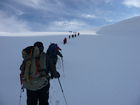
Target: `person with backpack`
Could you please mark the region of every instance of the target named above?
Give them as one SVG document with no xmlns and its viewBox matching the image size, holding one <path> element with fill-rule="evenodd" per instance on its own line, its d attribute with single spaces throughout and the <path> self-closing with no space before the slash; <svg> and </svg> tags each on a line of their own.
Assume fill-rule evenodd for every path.
<svg viewBox="0 0 140 105">
<path fill-rule="evenodd" d="M 78 37 L 80 35 L 79 31 L 78 33 Z"/>
<path fill-rule="evenodd" d="M 66 36 L 63 40 L 63 41 L 64 46 L 67 42 L 67 40 Z"/>
<path fill-rule="evenodd" d="M 57 72 L 56 67 L 57 62 L 58 58 L 59 55 L 63 60 L 63 56 L 60 51 L 61 51 L 61 48 L 55 43 L 51 43 L 48 48 L 46 54 L 46 59 L 48 59 L 47 64 L 46 64 L 48 69 L 49 69 L 51 74 L 51 78 L 59 78 L 60 76 L 59 72 Z"/>
<path fill-rule="evenodd" d="M 69 40 L 71 38 L 70 34 L 69 36 Z"/>
<path fill-rule="evenodd" d="M 23 86 L 23 88 L 26 88 L 27 92 L 27 105 L 49 105 L 48 98 L 49 100 L 49 98 L 50 78 L 49 72 L 52 72 L 49 70 L 47 61 L 49 61 L 46 56 L 46 53 L 42 50 L 44 50 L 44 47 L 42 42 L 38 42 L 34 43 L 34 46 L 30 46 L 24 49 L 23 49 L 22 53 L 23 59 L 24 59 L 22 64 L 20 68 L 21 70 L 21 82 Z M 59 78 L 61 76 L 55 75 L 57 73 L 52 73 L 50 74 L 55 74 L 53 75 L 55 78 Z M 55 72 L 57 71 L 52 71 Z"/>
</svg>

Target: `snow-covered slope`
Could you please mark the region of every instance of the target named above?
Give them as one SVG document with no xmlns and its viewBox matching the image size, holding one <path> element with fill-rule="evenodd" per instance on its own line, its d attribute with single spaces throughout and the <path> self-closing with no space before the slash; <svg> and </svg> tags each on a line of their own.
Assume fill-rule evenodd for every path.
<svg viewBox="0 0 140 105">
<path fill-rule="evenodd" d="M 140 16 L 136 16 L 138 17 L 135 17 L 122 21 L 115 24 L 114 24 L 107 26 L 102 27 L 102 28 L 96 33 L 100 35 L 101 34 L 107 35 L 111 36 L 109 35 L 114 36 L 139 36 L 140 32 Z"/>
<path fill-rule="evenodd" d="M 64 72 L 62 69 L 62 64 L 59 60 L 58 67 L 58 71 L 62 74 L 60 79 L 69 105 L 140 105 L 140 55 L 140 47 L 139 49 L 140 42 L 140 38 L 138 35 L 139 31 L 136 32 L 132 31 L 129 32 L 129 36 L 132 34 L 138 37 L 123 37 L 125 31 L 126 31 L 125 27 L 121 28 L 121 33 L 119 33 L 119 37 L 113 37 L 118 34 L 114 32 L 117 25 L 108 27 L 112 30 L 102 32 L 102 35 L 90 36 L 86 35 L 77 37 L 69 40 L 67 45 L 63 45 L 62 42 L 63 38 L 68 36 L 55 36 L 33 37 L 0 37 L 0 71 L 0 105 L 19 105 L 20 86 L 19 77 L 19 67 L 22 61 L 21 52 L 22 48 L 25 48 L 26 46 L 33 45 L 34 42 L 39 41 L 43 41 L 46 50 L 50 42 L 56 42 L 62 48 L 62 52 L 64 56 Z M 51 80 L 50 97 L 50 105 L 66 105 L 62 94 L 57 80 Z M 21 105 L 26 105 L 26 91 L 22 95 Z M 133 25 L 137 30 L 139 25 Z M 124 32 L 123 32 L 122 28 L 124 28 Z M 132 22 L 129 23 L 133 24 L 133 20 Z M 119 24 L 123 25 L 122 23 L 118 23 Z"/>
</svg>

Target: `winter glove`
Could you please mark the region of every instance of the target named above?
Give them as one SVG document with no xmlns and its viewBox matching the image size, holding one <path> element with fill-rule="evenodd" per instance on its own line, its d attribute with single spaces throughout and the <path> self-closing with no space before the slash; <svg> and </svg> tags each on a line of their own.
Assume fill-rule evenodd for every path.
<svg viewBox="0 0 140 105">
<path fill-rule="evenodd" d="M 59 72 L 56 71 L 56 72 L 51 75 L 52 80 L 54 78 L 60 78 L 60 76 Z"/>
<path fill-rule="evenodd" d="M 57 72 L 56 71 L 55 78 L 60 78 L 60 74 L 61 73 Z"/>
</svg>

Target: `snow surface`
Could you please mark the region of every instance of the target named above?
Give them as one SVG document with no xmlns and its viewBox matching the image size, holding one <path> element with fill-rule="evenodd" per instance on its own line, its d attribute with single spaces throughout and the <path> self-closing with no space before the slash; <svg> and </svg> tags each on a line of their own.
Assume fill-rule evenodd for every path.
<svg viewBox="0 0 140 105">
<path fill-rule="evenodd" d="M 50 42 L 56 42 L 62 48 L 62 52 L 64 56 L 64 72 L 63 69 L 61 60 L 59 60 L 57 68 L 61 74 L 61 78 L 60 78 L 68 104 L 69 105 L 140 105 L 140 55 L 139 57 L 140 51 L 139 47 L 140 43 L 140 35 L 139 37 L 140 30 L 138 29 L 140 24 L 136 25 L 132 23 L 139 20 L 140 19 L 136 18 L 131 20 L 129 20 L 132 25 L 130 26 L 126 24 L 128 20 L 111 26 L 104 27 L 104 30 L 96 32 L 98 33 L 95 36 L 91 35 L 85 35 L 77 37 L 73 39 L 68 40 L 68 44 L 63 46 L 62 42 L 63 38 L 68 35 L 60 36 L 24 37 L 0 37 L 0 59 L 1 57 L 0 64 L 1 71 L 0 76 L 0 105 L 19 105 L 20 86 L 19 77 L 20 72 L 19 67 L 22 61 L 21 50 L 27 46 L 32 45 L 37 41 L 42 41 L 44 44 L 46 50 Z M 52 80 L 50 90 L 50 100 L 49 98 L 50 105 L 66 105 L 59 85 L 57 80 Z M 26 105 L 26 90 L 22 95 L 21 105 Z M 121 27 L 121 31 L 117 35 L 114 31 L 119 27 Z M 134 28 L 138 30 L 132 31 L 125 31 L 128 30 L 134 29 Z"/>
<path fill-rule="evenodd" d="M 140 16 L 139 16 L 132 18 L 119 22 L 115 24 L 103 27 L 96 33 L 101 34 L 103 34 L 109 36 L 135 36 L 133 37 L 138 36 L 140 35 L 140 29 L 139 31 L 140 27 L 139 29 L 140 25 Z"/>
</svg>

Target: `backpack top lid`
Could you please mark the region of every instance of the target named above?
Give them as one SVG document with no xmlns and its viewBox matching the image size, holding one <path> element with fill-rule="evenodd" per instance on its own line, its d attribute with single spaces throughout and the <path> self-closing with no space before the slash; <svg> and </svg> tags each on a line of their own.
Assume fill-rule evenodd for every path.
<svg viewBox="0 0 140 105">
<path fill-rule="evenodd" d="M 48 48 L 47 50 L 47 54 L 51 56 L 52 54 L 52 56 L 56 55 L 59 50 L 61 50 L 57 44 L 55 43 L 51 43 Z"/>
<path fill-rule="evenodd" d="M 29 59 L 32 55 L 34 47 L 33 46 L 29 46 L 25 48 L 22 50 L 22 56 L 24 60 L 25 60 Z"/>
<path fill-rule="evenodd" d="M 55 51 L 56 50 L 57 51 L 62 49 L 55 43 L 51 43 L 48 48 L 48 50 Z"/>
</svg>

